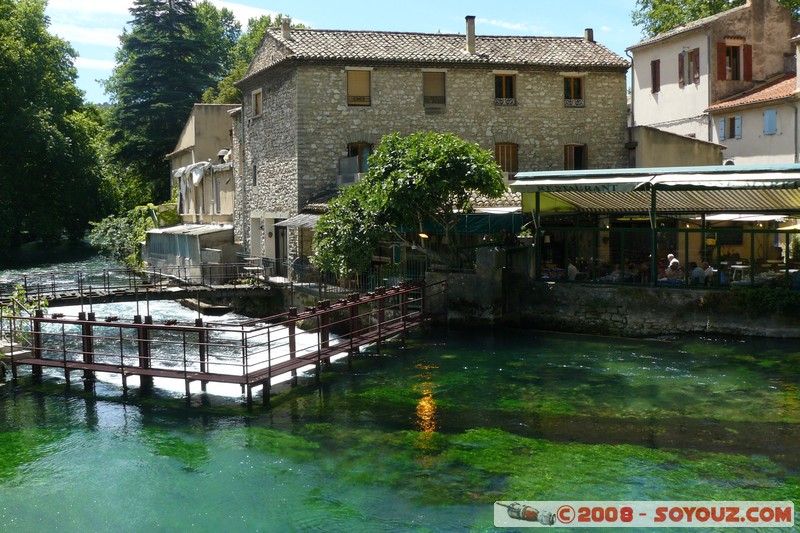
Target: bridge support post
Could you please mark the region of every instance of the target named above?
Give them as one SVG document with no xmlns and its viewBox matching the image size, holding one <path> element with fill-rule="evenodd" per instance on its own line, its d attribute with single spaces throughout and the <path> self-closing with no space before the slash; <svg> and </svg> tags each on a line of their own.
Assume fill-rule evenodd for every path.
<svg viewBox="0 0 800 533">
<path fill-rule="evenodd" d="M 376 287 L 376 294 L 378 295 L 377 306 L 377 326 L 378 332 L 376 346 L 376 353 L 380 354 L 382 341 L 382 331 L 385 320 L 386 288 L 384 287 Z"/>
<path fill-rule="evenodd" d="M 199 358 L 200 364 L 200 372 L 204 374 L 208 372 L 207 363 L 207 346 L 208 338 L 207 331 L 204 326 L 202 318 L 196 318 L 195 325 L 198 329 Z M 201 390 L 206 393 L 207 384 L 207 380 L 201 380 Z"/>
<path fill-rule="evenodd" d="M 143 324 L 141 315 L 134 315 L 134 323 L 140 325 L 137 329 L 138 339 L 139 367 L 142 369 L 151 369 L 151 355 L 150 332 L 147 326 L 153 324 L 152 316 L 145 316 Z M 140 383 L 142 389 L 151 389 L 153 385 L 153 377 L 146 375 L 140 375 Z"/>
<path fill-rule="evenodd" d="M 330 345 L 330 300 L 319 301 L 319 307 L 323 312 L 318 317 L 319 322 L 320 348 L 323 351 L 327 352 Z M 323 359 L 325 368 L 330 368 L 330 358 L 329 356 Z"/>
<path fill-rule="evenodd" d="M 36 308 L 33 320 L 32 329 L 32 347 L 33 357 L 36 359 L 42 359 L 42 337 L 41 324 L 44 317 L 44 311 Z M 33 365 L 31 369 L 32 376 L 36 378 L 41 378 L 42 374 L 42 365 Z M 14 333 L 12 330 L 12 337 Z"/>
<path fill-rule="evenodd" d="M 268 406 L 270 402 L 271 388 L 271 380 L 269 377 L 262 387 L 262 403 L 264 406 Z"/>
<path fill-rule="evenodd" d="M 79 312 L 78 317 L 81 322 L 82 352 L 83 362 L 87 364 L 94 364 L 94 344 L 93 329 L 94 325 L 90 323 L 95 321 L 96 317 L 94 312 L 84 313 L 86 312 Z M 89 380 L 94 379 L 94 371 L 85 369 L 83 373 L 84 379 Z"/>
<path fill-rule="evenodd" d="M 400 307 L 403 326 L 402 333 L 402 340 L 404 344 L 407 335 L 407 328 L 409 294 L 405 281 L 400 288 L 402 290 Z"/>
<path fill-rule="evenodd" d="M 289 320 L 288 326 L 289 344 L 289 352 L 290 360 L 296 359 L 296 331 L 297 307 L 290 307 L 288 314 Z M 295 368 L 291 372 L 291 385 L 293 386 L 297 385 L 297 372 Z"/>
<path fill-rule="evenodd" d="M 349 295 L 349 301 L 351 302 L 350 311 L 349 336 L 350 342 L 350 347 L 347 358 L 348 365 L 348 369 L 352 369 L 352 358 L 356 349 L 354 345 L 354 338 L 358 331 L 358 302 L 359 296 L 356 292 Z"/>
</svg>

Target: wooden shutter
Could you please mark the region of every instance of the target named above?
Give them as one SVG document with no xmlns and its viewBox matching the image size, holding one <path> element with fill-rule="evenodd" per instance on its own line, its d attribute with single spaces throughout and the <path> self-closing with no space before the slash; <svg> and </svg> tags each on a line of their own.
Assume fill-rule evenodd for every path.
<svg viewBox="0 0 800 533">
<path fill-rule="evenodd" d="M 660 60 L 652 60 L 651 63 L 651 92 L 656 93 L 660 91 Z"/>
<path fill-rule="evenodd" d="M 682 52 L 678 54 L 678 72 L 679 88 L 683 88 L 685 84 L 684 74 L 685 70 L 685 53 Z"/>
<path fill-rule="evenodd" d="M 370 71 L 365 71 L 349 70 L 347 73 L 347 89 L 348 105 L 359 105 L 370 106 Z"/>
<path fill-rule="evenodd" d="M 723 42 L 717 44 L 717 68 L 718 80 L 727 80 L 726 67 L 726 44 Z"/>
<path fill-rule="evenodd" d="M 773 109 L 763 111 L 764 126 L 763 124 L 763 133 L 767 135 L 772 135 L 777 133 L 777 110 Z"/>
<path fill-rule="evenodd" d="M 720 118 L 718 122 L 719 126 L 718 125 L 719 140 L 722 141 L 726 139 L 726 135 L 725 128 L 726 119 L 724 118 Z"/>
<path fill-rule="evenodd" d="M 693 79 L 693 83 L 699 84 L 700 78 L 700 52 L 699 47 L 691 51 L 693 58 L 693 70 L 692 75 Z"/>
<path fill-rule="evenodd" d="M 743 45 L 743 61 L 744 65 L 743 67 L 744 81 L 752 81 L 753 74 L 752 71 L 752 45 Z"/>
<path fill-rule="evenodd" d="M 740 116 L 736 116 L 735 119 L 735 138 L 737 139 L 741 139 L 742 137 L 742 117 Z"/>
</svg>

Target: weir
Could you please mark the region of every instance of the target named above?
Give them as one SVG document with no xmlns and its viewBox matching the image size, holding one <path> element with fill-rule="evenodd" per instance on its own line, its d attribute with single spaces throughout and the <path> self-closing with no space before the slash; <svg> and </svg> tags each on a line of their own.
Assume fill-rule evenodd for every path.
<svg viewBox="0 0 800 533">
<path fill-rule="evenodd" d="M 379 351 L 381 343 L 425 323 L 434 312 L 430 302 L 440 300 L 445 292 L 445 283 L 420 283 L 378 288 L 373 292 L 363 294 L 353 293 L 335 302 L 326 300 L 301 311 L 294 307 L 278 315 L 235 323 L 204 323 L 200 317 L 192 324 L 179 324 L 172 320 L 154 321 L 153 317 L 137 315 L 128 320 L 113 316 L 99 318 L 93 313 L 80 312 L 76 318 L 56 313 L 49 315 L 39 308 L 32 316 L 0 316 L 3 327 L 0 336 L 9 339 L 12 373 L 16 380 L 20 367 L 30 366 L 33 376 L 41 376 L 43 367 L 62 369 L 68 384 L 72 371 L 81 370 L 85 379 L 92 380 L 96 372 L 121 374 L 123 390 L 127 390 L 129 376 L 138 376 L 142 389 L 151 387 L 155 377 L 178 379 L 185 381 L 187 400 L 190 395 L 190 383 L 199 381 L 204 392 L 209 382 L 240 384 L 248 406 L 252 406 L 254 389 L 261 388 L 263 403 L 268 405 L 272 380 L 290 374 L 294 378 L 301 369 L 313 366 L 318 380 L 323 365 L 329 363 L 332 356 L 343 354 L 349 358 L 365 346 L 375 345 Z M 301 333 L 307 338 L 309 333 L 316 337 L 312 343 L 297 341 Z"/>
</svg>

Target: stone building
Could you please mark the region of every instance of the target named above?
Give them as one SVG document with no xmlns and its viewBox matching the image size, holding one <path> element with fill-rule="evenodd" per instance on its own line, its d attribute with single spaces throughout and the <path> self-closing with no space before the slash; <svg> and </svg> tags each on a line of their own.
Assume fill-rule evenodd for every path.
<svg viewBox="0 0 800 533">
<path fill-rule="evenodd" d="M 385 134 L 435 130 L 450 132 L 493 152 L 510 178 L 516 171 L 576 168 L 616 168 L 626 166 L 626 60 L 595 41 L 590 28 L 580 37 L 476 36 L 474 17 L 466 17 L 466 35 L 363 31 L 342 31 L 281 28 L 269 29 L 245 77 L 237 85 L 244 95 L 242 109 L 234 115 L 234 148 L 236 179 L 235 225 L 238 239 L 251 255 L 290 260 L 308 254 L 309 216 L 292 219 L 307 207 L 334 196 L 338 188 L 356 181 L 367 168 L 368 158 Z"/>
</svg>

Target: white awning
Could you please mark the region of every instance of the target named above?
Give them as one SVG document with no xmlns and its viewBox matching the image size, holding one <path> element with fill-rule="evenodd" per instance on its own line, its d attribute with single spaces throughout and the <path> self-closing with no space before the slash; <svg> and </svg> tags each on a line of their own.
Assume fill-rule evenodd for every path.
<svg viewBox="0 0 800 533">
<path fill-rule="evenodd" d="M 523 206 L 526 211 L 534 211 L 533 193 L 540 193 L 540 212 L 649 213 L 655 192 L 656 211 L 662 213 L 800 213 L 800 165 L 750 167 L 680 167 L 641 169 L 620 169 L 581 171 L 520 172 L 510 186 L 513 192 L 523 192 Z"/>
<path fill-rule="evenodd" d="M 293 227 L 298 228 L 313 229 L 320 217 L 320 215 L 314 214 L 299 214 L 275 224 L 275 226 L 284 227 Z"/>
</svg>

